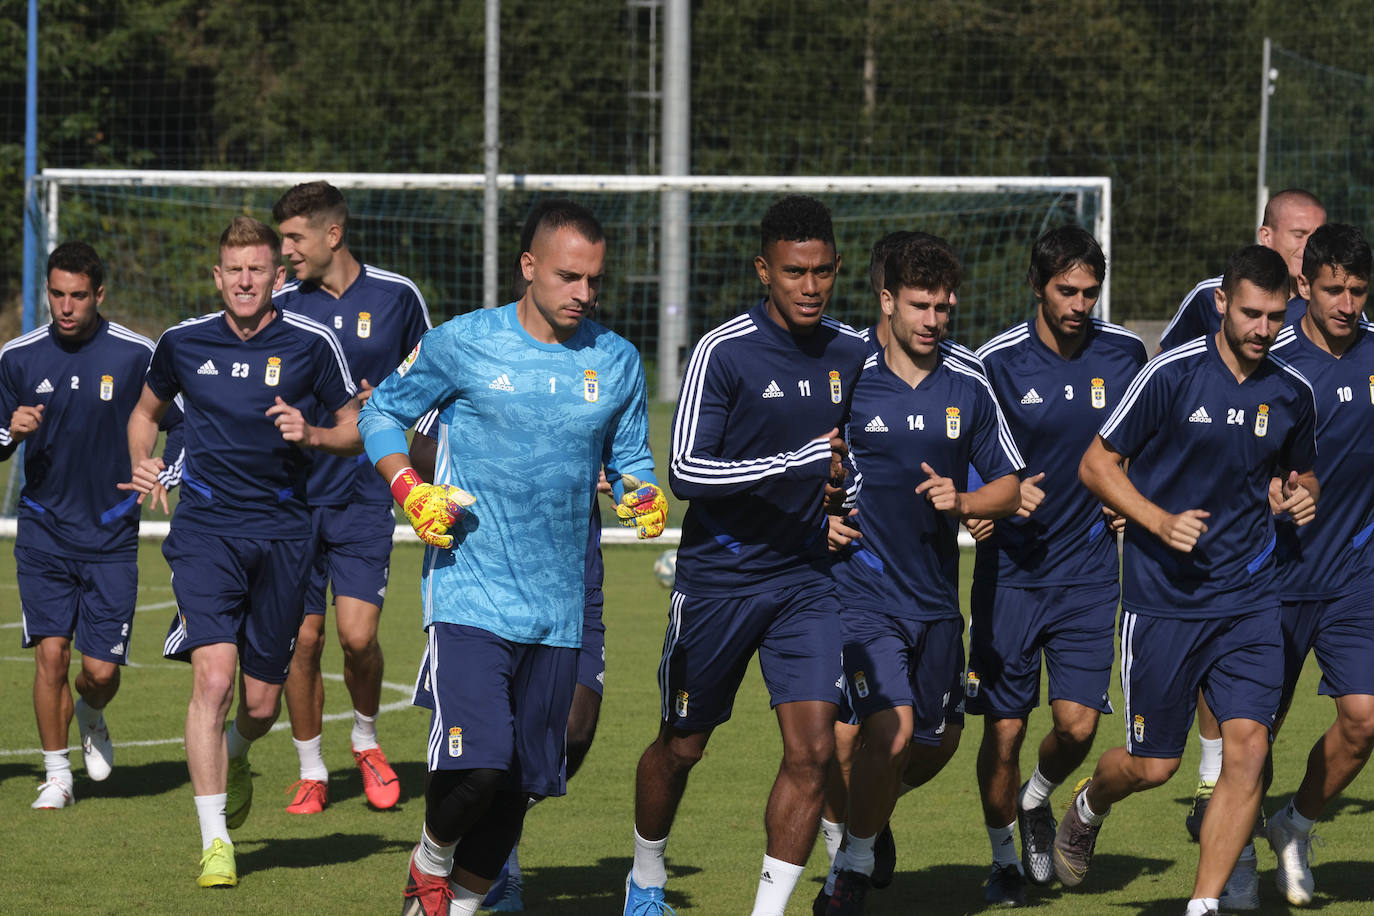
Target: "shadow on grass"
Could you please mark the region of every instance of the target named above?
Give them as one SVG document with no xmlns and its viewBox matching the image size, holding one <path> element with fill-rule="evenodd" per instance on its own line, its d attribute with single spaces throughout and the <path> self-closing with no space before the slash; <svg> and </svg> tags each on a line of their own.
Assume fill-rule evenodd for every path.
<svg viewBox="0 0 1374 916">
<path fill-rule="evenodd" d="M 1320 862 L 1313 867 L 1315 894 L 1311 909 L 1321 909 L 1325 904 L 1347 903 L 1359 901 L 1371 901 L 1370 911 L 1374 913 L 1374 884 L 1371 880 L 1371 864 L 1367 859 L 1360 860 Z M 1272 887 L 1272 875 L 1262 872 L 1261 881 Z"/>
<path fill-rule="evenodd" d="M 601 858 L 594 866 L 546 867 L 525 870 L 523 897 L 526 909 L 557 913 L 561 916 L 604 916 L 608 913 L 620 912 L 623 906 L 625 880 L 631 866 L 630 857 Z M 693 909 L 690 897 L 674 890 L 673 881 L 701 872 L 698 867 L 668 863 L 669 882 L 665 894 L 667 903 L 679 911 Z"/>
<path fill-rule="evenodd" d="M 154 761 L 133 765 L 120 764 L 117 760 L 109 778 L 102 782 L 95 782 L 83 777 L 84 773 L 78 767 L 76 788 L 80 798 L 134 798 L 158 795 L 181 788 L 189 783 L 189 775 L 184 759 Z"/>
<path fill-rule="evenodd" d="M 43 780 L 44 772 L 40 757 L 37 762 L 12 762 L 0 764 L 0 784 L 10 779 L 20 779 L 33 781 L 35 786 Z"/>
<path fill-rule="evenodd" d="M 364 834 L 335 833 L 307 838 L 270 838 L 235 841 L 236 863 L 240 874 L 267 872 L 275 868 L 308 868 L 356 862 L 380 853 L 409 853 L 414 844 L 408 840 L 393 839 L 370 833 Z"/>
</svg>

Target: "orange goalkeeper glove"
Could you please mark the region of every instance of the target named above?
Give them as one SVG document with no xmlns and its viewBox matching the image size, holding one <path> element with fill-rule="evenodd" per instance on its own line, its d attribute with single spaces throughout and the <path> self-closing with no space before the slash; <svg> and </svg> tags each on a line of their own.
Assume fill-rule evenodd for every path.
<svg viewBox="0 0 1374 916">
<path fill-rule="evenodd" d="M 656 538 L 662 534 L 666 525 L 667 501 L 663 492 L 656 484 L 643 484 L 636 478 L 630 475 L 623 475 L 624 495 L 615 510 L 621 527 L 636 528 L 638 539 Z"/>
<path fill-rule="evenodd" d="M 391 482 L 391 492 L 402 508 L 420 540 L 426 544 L 444 549 L 452 548 L 453 536 L 447 532 L 464 514 L 465 508 L 475 503 L 475 496 L 456 486 L 424 483 L 414 469 L 407 467 L 398 472 Z"/>
</svg>

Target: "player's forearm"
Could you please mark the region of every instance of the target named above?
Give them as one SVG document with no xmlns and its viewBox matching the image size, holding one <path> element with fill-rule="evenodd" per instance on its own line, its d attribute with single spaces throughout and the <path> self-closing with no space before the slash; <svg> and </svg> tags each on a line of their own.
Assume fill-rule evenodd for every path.
<svg viewBox="0 0 1374 916">
<path fill-rule="evenodd" d="M 800 450 L 761 458 L 728 460 L 700 454 L 676 455 L 670 463 L 670 482 L 674 493 L 679 499 L 716 498 L 748 492 L 763 482 L 780 477 L 802 481 L 824 481 L 830 478 L 831 447 L 829 437 L 820 437 L 809 442 Z"/>
<path fill-rule="evenodd" d="M 959 504 L 961 518 L 976 518 L 992 520 L 1003 518 L 1016 513 L 1021 503 L 1020 481 L 1015 473 L 1002 476 L 986 483 L 974 491 L 961 494 Z"/>
<path fill-rule="evenodd" d="M 1120 455 L 1106 448 L 1099 436 L 1089 447 L 1080 464 L 1079 475 L 1081 482 L 1107 507 L 1132 523 L 1140 526 L 1158 535 L 1170 514 L 1143 496 L 1127 476 Z"/>
<path fill-rule="evenodd" d="M 330 454 L 342 456 L 355 456 L 363 451 L 362 439 L 358 432 L 356 424 L 349 424 L 344 426 L 324 427 L 309 427 L 308 443 L 311 448 Z"/>
<path fill-rule="evenodd" d="M 390 485 L 398 473 L 412 466 L 408 454 L 398 452 L 382 456 L 376 463 L 376 469 L 385 481 Z"/>
</svg>

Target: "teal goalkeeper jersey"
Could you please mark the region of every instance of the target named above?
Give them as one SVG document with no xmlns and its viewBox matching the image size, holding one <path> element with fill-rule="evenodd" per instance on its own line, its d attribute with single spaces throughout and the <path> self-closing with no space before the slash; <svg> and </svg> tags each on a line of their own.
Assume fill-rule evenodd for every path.
<svg viewBox="0 0 1374 916">
<path fill-rule="evenodd" d="M 646 382 L 638 352 L 627 341 L 596 323 L 584 320 L 574 336 L 562 344 L 538 343 L 520 326 L 513 305 L 461 315 L 426 333 L 410 356 L 377 387 L 358 419 L 368 455 L 375 462 L 386 454 L 407 451 L 403 432 L 431 408 L 439 410 L 435 482 L 457 485 L 476 496 L 449 551 L 428 547 L 421 575 L 425 627 L 437 621 L 478 627 L 515 642 L 577 647 L 581 639 L 588 510 L 602 464 L 619 495 L 622 474 L 656 483 L 648 440 Z"/>
</svg>

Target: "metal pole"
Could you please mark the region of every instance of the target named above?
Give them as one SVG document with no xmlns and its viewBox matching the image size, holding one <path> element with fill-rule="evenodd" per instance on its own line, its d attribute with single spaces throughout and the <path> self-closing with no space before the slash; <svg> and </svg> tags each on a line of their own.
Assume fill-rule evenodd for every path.
<svg viewBox="0 0 1374 916">
<path fill-rule="evenodd" d="M 688 233 L 689 195 L 683 189 L 662 192 L 661 203 L 661 235 L 658 370 L 658 398 L 664 401 L 675 401 L 678 395 L 687 341 L 687 304 L 689 293 L 688 267 L 690 242 Z M 664 33 L 662 129 L 662 174 L 667 176 L 690 175 L 690 87 L 691 35 L 690 0 L 667 0 L 663 23 Z"/>
<path fill-rule="evenodd" d="M 482 306 L 489 309 L 498 305 L 499 199 L 498 183 L 499 159 L 500 0 L 486 0 L 484 165 L 485 173 L 483 233 L 483 289 Z"/>
<path fill-rule="evenodd" d="M 1269 195 L 1267 181 L 1267 138 L 1269 122 L 1269 99 L 1274 91 L 1274 82 L 1279 74 L 1271 66 L 1271 38 L 1265 37 L 1263 41 L 1261 95 L 1257 180 L 1257 213 L 1255 223 L 1256 227 L 1262 225 L 1264 212 Z"/>
<path fill-rule="evenodd" d="M 26 103 L 26 126 L 24 168 L 25 188 L 23 199 L 23 251 L 21 319 L 23 332 L 28 332 L 36 326 L 37 312 L 37 287 L 35 273 L 37 254 L 37 188 L 34 181 L 37 171 L 38 14 L 38 0 L 29 0 L 27 26 Z"/>
</svg>

